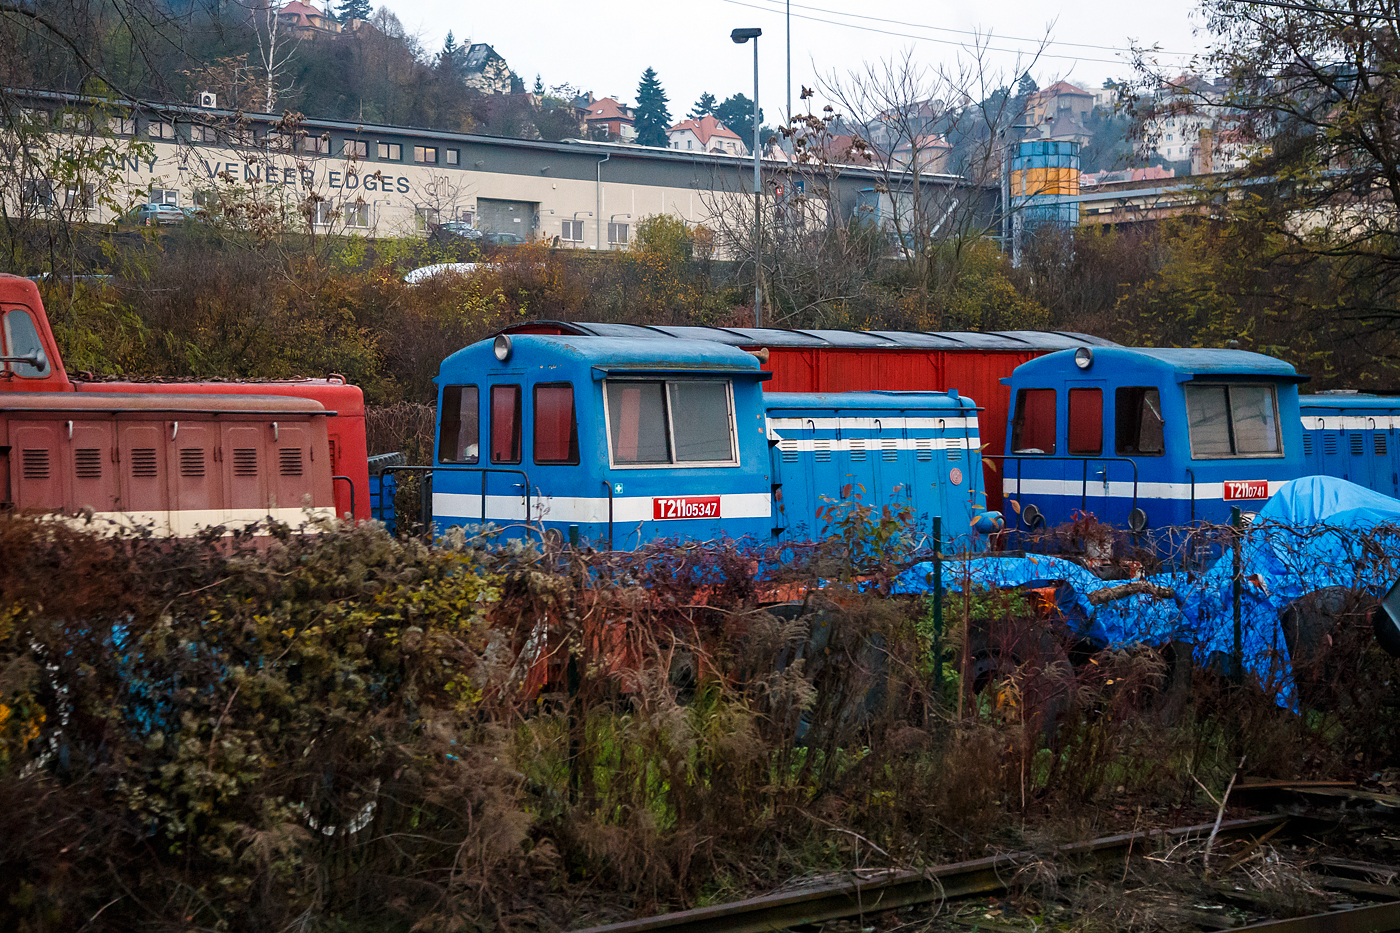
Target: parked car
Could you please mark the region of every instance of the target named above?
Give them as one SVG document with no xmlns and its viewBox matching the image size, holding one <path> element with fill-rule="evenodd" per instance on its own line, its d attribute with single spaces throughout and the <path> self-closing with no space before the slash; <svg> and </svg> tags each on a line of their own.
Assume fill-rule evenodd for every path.
<svg viewBox="0 0 1400 933">
<path fill-rule="evenodd" d="M 472 241 L 479 241 L 483 239 L 483 232 L 469 223 L 461 221 L 450 221 L 438 225 L 436 229 L 439 234 L 445 237 L 456 237 Z"/>
<path fill-rule="evenodd" d="M 492 232 L 483 234 L 483 241 L 486 245 L 497 246 L 507 246 L 523 244 L 527 242 L 526 238 L 516 234 L 500 232 Z"/>
<path fill-rule="evenodd" d="M 192 218 L 195 214 L 189 209 L 167 204 L 147 203 L 139 206 L 128 215 L 127 220 L 137 225 L 167 225 L 178 224 Z"/>
</svg>

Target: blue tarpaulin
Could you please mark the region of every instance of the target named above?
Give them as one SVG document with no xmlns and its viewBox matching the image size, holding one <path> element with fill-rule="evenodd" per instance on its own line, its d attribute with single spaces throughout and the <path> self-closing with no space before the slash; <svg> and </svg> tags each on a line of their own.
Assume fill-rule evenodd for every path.
<svg viewBox="0 0 1400 933">
<path fill-rule="evenodd" d="M 1243 655 L 1247 669 L 1286 703 L 1292 700 L 1287 651 L 1278 621 L 1283 609 L 1295 599 L 1320 589 L 1337 586 L 1367 590 L 1379 597 L 1400 573 L 1400 501 L 1341 479 L 1317 476 L 1289 482 L 1260 509 L 1241 545 L 1241 622 Z M 1176 600 L 1137 594 L 1093 607 L 1088 594 L 1123 581 L 1104 581 L 1074 562 L 1049 556 L 1010 558 L 985 557 L 943 563 L 943 586 L 951 592 L 971 588 L 1011 588 L 1063 580 L 1073 592 L 1067 614 L 1079 633 L 1115 646 L 1136 643 L 1160 644 L 1175 637 L 1198 644 L 1205 654 L 1233 651 L 1233 559 L 1228 551 L 1201 574 L 1178 572 L 1150 576 L 1149 582 L 1172 589 Z M 912 566 L 893 582 L 896 593 L 927 593 L 933 589 L 932 562 Z"/>
</svg>

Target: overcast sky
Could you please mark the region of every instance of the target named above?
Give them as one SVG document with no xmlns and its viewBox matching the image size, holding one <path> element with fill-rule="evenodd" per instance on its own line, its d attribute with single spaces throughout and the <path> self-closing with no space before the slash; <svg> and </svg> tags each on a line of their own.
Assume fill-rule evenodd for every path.
<svg viewBox="0 0 1400 933">
<path fill-rule="evenodd" d="M 752 94 L 752 46 L 733 45 L 728 34 L 735 27 L 760 26 L 760 100 L 767 122 L 774 123 L 786 100 L 784 0 L 545 0 L 461 3 L 456 0 L 388 0 L 387 4 L 428 51 L 437 51 L 450 29 L 459 42 L 488 42 L 531 87 L 538 73 L 547 87 L 568 83 L 584 91 L 634 102 L 639 77 L 646 67 L 654 67 L 668 95 L 672 117 L 680 117 L 705 90 L 722 99 L 733 93 Z M 926 66 L 953 65 L 976 30 L 988 35 L 995 67 L 1013 77 L 1028 66 L 1041 87 L 1060 77 L 1085 87 L 1099 87 L 1105 78 L 1130 74 L 1125 51 L 1131 43 L 1154 44 L 1175 55 L 1162 60 L 1186 64 L 1192 52 L 1204 51 L 1207 41 L 1194 0 L 1157 0 L 1147 3 L 1112 0 L 1003 0 L 988 4 L 965 0 L 801 0 L 791 6 L 792 84 L 795 110 L 800 85 L 813 86 L 816 76 L 911 52 Z M 1047 29 L 1053 42 L 1033 65 L 1030 58 Z"/>
</svg>

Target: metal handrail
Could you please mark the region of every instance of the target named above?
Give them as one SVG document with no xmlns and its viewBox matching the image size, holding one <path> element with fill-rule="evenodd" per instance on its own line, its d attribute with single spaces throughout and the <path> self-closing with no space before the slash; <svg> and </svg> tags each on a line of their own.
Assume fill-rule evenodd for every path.
<svg viewBox="0 0 1400 933">
<path fill-rule="evenodd" d="M 353 481 L 349 476 L 339 475 L 332 475 L 333 489 L 335 481 L 344 481 L 349 485 L 350 491 L 350 515 L 352 523 L 356 520 L 356 502 L 355 485 Z M 382 484 L 381 486 L 381 497 L 382 495 Z"/>
<path fill-rule="evenodd" d="M 1105 462 L 1125 462 L 1133 467 L 1133 488 L 1131 508 L 1136 509 L 1139 485 L 1138 467 L 1136 461 L 1128 457 L 1050 455 L 1034 454 L 1027 455 L 1007 454 L 982 454 L 983 459 L 1010 460 L 1017 460 L 1016 486 L 1015 495 L 1021 497 L 1021 465 L 1023 461 L 1043 461 L 1082 462 L 1083 468 L 1081 491 L 1081 511 L 1087 507 L 1087 468 L 1090 461 Z M 1107 486 L 1107 471 L 1105 471 L 1105 486 Z"/>
<path fill-rule="evenodd" d="M 404 472 L 426 474 L 430 476 L 436 472 L 444 472 L 481 473 L 480 507 L 481 521 L 485 523 L 486 487 L 486 474 L 517 475 L 523 479 L 525 506 L 525 524 L 527 528 L 531 527 L 531 511 L 532 485 L 527 472 L 523 470 L 485 467 L 432 465 L 404 465 L 385 467 L 380 474 L 381 508 L 382 510 L 383 478 L 386 474 Z"/>
<path fill-rule="evenodd" d="M 614 524 L 614 496 L 612 483 L 608 480 L 602 480 L 608 495 L 608 539 L 609 551 L 614 551 L 614 540 L 613 536 Z"/>
</svg>

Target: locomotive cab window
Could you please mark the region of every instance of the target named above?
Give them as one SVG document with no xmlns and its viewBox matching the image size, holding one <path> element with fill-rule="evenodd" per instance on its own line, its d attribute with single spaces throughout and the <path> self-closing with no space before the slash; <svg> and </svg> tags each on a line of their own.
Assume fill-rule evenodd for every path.
<svg viewBox="0 0 1400 933">
<path fill-rule="evenodd" d="M 33 321 L 28 312 L 20 309 L 13 309 L 3 314 L 3 345 L 0 354 L 7 357 L 26 357 L 38 355 L 43 345 Z M 8 370 L 23 378 L 41 378 L 49 374 L 49 369 L 46 361 L 41 366 L 25 362 L 16 362 L 0 364 L 0 371 Z"/>
<path fill-rule="evenodd" d="M 491 387 L 491 463 L 515 464 L 521 462 L 521 387 L 517 385 L 496 385 Z"/>
<path fill-rule="evenodd" d="M 1226 385 L 1189 385 L 1185 387 L 1189 435 L 1193 459 L 1282 456 L 1277 411 L 1276 388 L 1271 385 L 1230 384 Z"/>
<path fill-rule="evenodd" d="M 449 385 L 444 387 L 443 395 L 438 457 L 439 462 L 473 464 L 479 461 L 478 386 Z"/>
<path fill-rule="evenodd" d="M 1155 387 L 1121 387 L 1115 391 L 1115 441 L 1117 454 L 1129 456 L 1161 456 L 1164 452 L 1164 419 L 1161 413 L 1160 391 Z"/>
<path fill-rule="evenodd" d="M 1103 407 L 1102 390 L 1097 388 L 1071 388 L 1068 393 L 1068 453 L 1076 455 L 1097 455 L 1103 452 Z"/>
<path fill-rule="evenodd" d="M 572 384 L 567 383 L 535 384 L 534 391 L 534 442 L 533 455 L 535 464 L 579 464 L 578 426 Z"/>
<path fill-rule="evenodd" d="M 737 463 L 731 383 L 722 380 L 610 381 L 606 383 L 606 400 L 611 460 L 614 466 L 638 466 L 658 464 L 698 465 L 733 465 Z"/>
<path fill-rule="evenodd" d="M 1056 392 L 1052 389 L 1021 389 L 1017 394 L 1013 430 L 1012 450 L 1016 454 L 1036 454 L 1053 455 L 1056 451 Z"/>
</svg>

